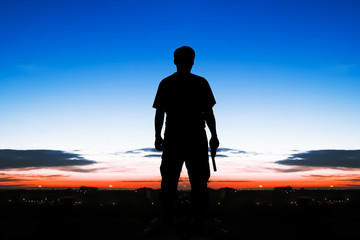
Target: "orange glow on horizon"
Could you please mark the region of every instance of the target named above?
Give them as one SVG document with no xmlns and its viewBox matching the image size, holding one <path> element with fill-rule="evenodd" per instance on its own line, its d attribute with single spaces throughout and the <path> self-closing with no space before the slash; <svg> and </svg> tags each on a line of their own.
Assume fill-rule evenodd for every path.
<svg viewBox="0 0 360 240">
<path fill-rule="evenodd" d="M 104 180 L 59 180 L 55 181 L 49 180 L 23 182 L 24 187 L 40 187 L 44 188 L 51 187 L 64 187 L 77 188 L 83 186 L 91 187 L 115 189 L 119 188 L 124 189 L 136 189 L 145 187 L 149 188 L 158 189 L 160 188 L 161 180 L 157 179 L 152 180 L 125 180 L 121 181 L 117 180 L 116 181 Z M 289 186 L 298 188 L 305 187 L 314 187 L 312 188 L 321 187 L 348 187 L 343 183 L 338 182 L 335 180 L 322 181 L 316 180 L 307 181 L 301 180 L 279 180 L 271 181 L 267 180 L 241 181 L 214 180 L 208 183 L 208 187 L 214 189 L 224 188 L 245 189 L 267 189 L 277 187 L 282 187 Z M 190 189 L 190 182 L 182 180 L 179 184 L 178 189 Z"/>
</svg>

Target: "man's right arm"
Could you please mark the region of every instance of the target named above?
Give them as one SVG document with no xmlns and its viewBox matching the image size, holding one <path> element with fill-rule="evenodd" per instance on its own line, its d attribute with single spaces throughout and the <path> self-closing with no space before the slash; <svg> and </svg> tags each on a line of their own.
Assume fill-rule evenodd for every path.
<svg viewBox="0 0 360 240">
<path fill-rule="evenodd" d="M 165 112 L 162 110 L 157 109 L 155 115 L 155 148 L 160 151 L 164 150 L 163 149 L 163 145 L 164 141 L 162 137 L 161 138 L 161 133 L 164 121 Z"/>
</svg>

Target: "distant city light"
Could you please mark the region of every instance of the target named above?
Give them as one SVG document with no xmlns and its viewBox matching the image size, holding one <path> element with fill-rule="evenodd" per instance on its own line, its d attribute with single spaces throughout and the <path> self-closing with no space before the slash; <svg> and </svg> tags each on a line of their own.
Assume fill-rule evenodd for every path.
<svg viewBox="0 0 360 240">
<path fill-rule="evenodd" d="M 332 188 L 335 186 L 331 185 L 329 186 Z"/>
<path fill-rule="evenodd" d="M 114 187 L 112 186 L 114 185 L 109 185 L 110 188 Z"/>
<path fill-rule="evenodd" d="M 260 188 L 264 187 L 262 186 L 264 185 L 259 185 Z"/>
<path fill-rule="evenodd" d="M 41 185 L 37 186 L 40 188 L 43 186 Z"/>
</svg>

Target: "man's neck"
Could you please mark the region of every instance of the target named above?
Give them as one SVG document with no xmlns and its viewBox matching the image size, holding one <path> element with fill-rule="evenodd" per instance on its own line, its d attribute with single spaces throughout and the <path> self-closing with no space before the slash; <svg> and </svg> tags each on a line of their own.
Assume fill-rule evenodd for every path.
<svg viewBox="0 0 360 240">
<path fill-rule="evenodd" d="M 177 71 L 176 73 L 179 75 L 184 76 L 189 75 L 192 73 L 188 71 Z"/>
</svg>

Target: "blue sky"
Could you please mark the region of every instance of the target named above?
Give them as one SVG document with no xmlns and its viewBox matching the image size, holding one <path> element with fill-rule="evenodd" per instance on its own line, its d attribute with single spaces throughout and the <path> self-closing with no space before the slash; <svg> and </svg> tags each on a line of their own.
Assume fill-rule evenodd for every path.
<svg viewBox="0 0 360 240">
<path fill-rule="evenodd" d="M 152 146 L 154 139 L 153 121 L 154 111 L 151 107 L 159 81 L 175 71 L 172 53 L 178 47 L 186 45 L 195 48 L 196 56 L 193 72 L 208 79 L 218 102 L 214 109 L 217 118 L 219 135 L 222 146 L 247 151 L 269 153 L 261 159 L 266 162 L 284 159 L 292 150 L 305 151 L 324 149 L 358 149 L 360 122 L 359 99 L 360 55 L 360 14 L 360 3 L 355 1 L 15 1 L 2 0 L 0 4 L 0 112 L 0 149 L 52 149 L 68 151 L 80 150 L 85 154 L 104 154 Z"/>
</svg>

